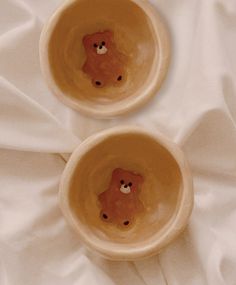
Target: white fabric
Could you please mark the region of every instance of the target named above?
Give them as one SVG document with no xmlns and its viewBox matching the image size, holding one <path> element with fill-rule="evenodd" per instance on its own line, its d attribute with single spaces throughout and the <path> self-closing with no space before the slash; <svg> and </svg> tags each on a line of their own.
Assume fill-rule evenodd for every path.
<svg viewBox="0 0 236 285">
<path fill-rule="evenodd" d="M 61 104 L 49 91 L 41 76 L 39 63 L 38 48 L 39 36 L 44 22 L 63 0 L 0 0 L 0 215 L 0 285 L 89 285 L 132 285 L 236 285 L 236 109 L 236 88 L 235 84 L 236 64 L 236 0 L 152 0 L 167 21 L 171 33 L 173 52 L 171 67 L 167 80 L 155 99 L 138 112 L 122 118 L 111 120 L 96 120 L 84 117 Z M 81 245 L 73 231 L 68 227 L 58 207 L 57 200 L 58 183 L 65 164 L 60 153 L 70 153 L 80 142 L 91 134 L 109 127 L 128 123 L 140 125 L 153 130 L 159 130 L 181 145 L 190 163 L 194 177 L 195 205 L 188 228 L 180 237 L 159 255 L 144 261 L 134 262 L 109 262 L 86 251 Z"/>
</svg>

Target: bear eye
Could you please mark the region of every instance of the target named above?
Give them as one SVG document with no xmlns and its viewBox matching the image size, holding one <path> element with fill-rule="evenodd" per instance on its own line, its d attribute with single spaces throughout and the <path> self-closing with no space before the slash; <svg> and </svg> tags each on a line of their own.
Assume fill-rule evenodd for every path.
<svg viewBox="0 0 236 285">
<path fill-rule="evenodd" d="M 102 45 L 105 46 L 105 41 L 102 41 Z"/>
<path fill-rule="evenodd" d="M 124 184 L 124 180 L 122 180 L 119 182 L 123 185 Z"/>
<path fill-rule="evenodd" d="M 131 181 L 128 185 L 131 187 L 132 185 Z"/>
<path fill-rule="evenodd" d="M 104 219 L 108 219 L 108 217 L 105 213 L 102 215 Z"/>
<path fill-rule="evenodd" d="M 94 46 L 96 48 L 99 46 L 95 43 Z"/>
</svg>

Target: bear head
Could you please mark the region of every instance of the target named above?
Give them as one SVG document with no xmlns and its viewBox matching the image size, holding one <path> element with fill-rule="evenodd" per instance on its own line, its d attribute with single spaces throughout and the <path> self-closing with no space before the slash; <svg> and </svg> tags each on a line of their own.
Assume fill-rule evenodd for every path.
<svg viewBox="0 0 236 285">
<path fill-rule="evenodd" d="M 109 48 L 112 48 L 113 44 L 113 32 L 111 31 L 105 31 L 103 32 L 99 32 L 92 34 L 84 36 L 83 40 L 83 44 L 85 48 L 87 55 L 94 55 L 105 54 Z"/>
<path fill-rule="evenodd" d="M 133 193 L 138 191 L 140 186 L 143 182 L 144 180 L 142 176 L 129 171 L 124 170 L 120 168 L 118 168 L 114 170 L 112 174 L 111 184 L 111 188 L 115 187 L 116 188 L 118 187 L 122 193 L 126 194 Z"/>
</svg>

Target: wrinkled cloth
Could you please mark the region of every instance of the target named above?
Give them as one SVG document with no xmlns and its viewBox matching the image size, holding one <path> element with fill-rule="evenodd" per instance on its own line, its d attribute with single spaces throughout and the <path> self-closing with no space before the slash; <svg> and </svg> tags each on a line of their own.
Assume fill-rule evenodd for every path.
<svg viewBox="0 0 236 285">
<path fill-rule="evenodd" d="M 107 120 L 95 120 L 81 115 L 60 103 L 50 92 L 43 79 L 40 71 L 38 47 L 40 34 L 44 23 L 63 0 L 0 0 L 0 285 L 89 285 L 132 285 L 236 285 L 236 85 L 236 0 L 151 0 L 165 20 L 171 34 L 172 54 L 171 64 L 167 79 L 155 98 L 139 111 L 119 118 Z M 105 260 L 86 250 L 65 221 L 58 206 L 57 198 L 59 181 L 66 162 L 65 158 L 88 136 L 98 131 L 114 126 L 126 124 L 140 125 L 153 131 L 158 130 L 180 145 L 185 153 L 193 172 L 194 184 L 195 206 L 187 228 L 181 236 L 158 255 L 143 261 L 131 262 L 113 262 Z"/>
</svg>

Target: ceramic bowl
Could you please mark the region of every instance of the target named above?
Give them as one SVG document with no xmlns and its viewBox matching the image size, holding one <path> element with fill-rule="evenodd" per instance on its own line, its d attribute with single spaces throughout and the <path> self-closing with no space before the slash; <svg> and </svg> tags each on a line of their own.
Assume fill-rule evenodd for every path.
<svg viewBox="0 0 236 285">
<path fill-rule="evenodd" d="M 151 96 L 155 95 L 166 75 L 170 56 L 170 48 L 168 34 L 161 18 L 152 5 L 143 0 L 68 0 L 57 10 L 44 27 L 40 41 L 40 59 L 42 72 L 52 92 L 65 104 L 89 116 L 104 118 L 119 115 L 132 110 L 144 104 Z M 84 36 L 107 30 L 112 31 L 117 49 L 126 57 L 124 67 L 125 73 L 124 80 L 119 84 L 97 88 L 92 84 L 91 78 L 82 70 L 87 57 L 83 43 Z M 114 67 L 109 71 L 114 73 Z"/>
<path fill-rule="evenodd" d="M 192 210 L 193 204 L 192 177 L 187 163 L 182 152 L 179 147 L 157 132 L 154 134 L 139 127 L 116 127 L 94 135 L 85 140 L 73 153 L 67 164 L 61 180 L 59 195 L 60 205 L 66 219 L 74 229 L 85 246 L 108 259 L 115 260 L 132 260 L 141 259 L 156 254 L 173 240 L 184 230 Z M 138 196 L 144 207 L 143 212 L 138 215 L 132 225 L 127 227 L 121 227 L 114 223 L 108 223 L 101 219 L 101 204 L 99 200 L 100 194 L 108 189 L 112 174 L 115 169 L 122 169 L 141 175 L 144 181 Z"/>
</svg>

